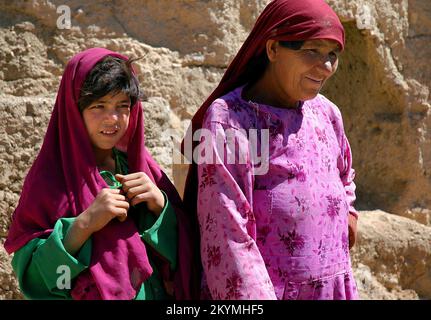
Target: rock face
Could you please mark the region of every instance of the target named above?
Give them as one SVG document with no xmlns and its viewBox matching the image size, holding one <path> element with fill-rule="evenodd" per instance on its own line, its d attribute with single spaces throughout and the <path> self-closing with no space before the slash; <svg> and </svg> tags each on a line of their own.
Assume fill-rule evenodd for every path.
<svg viewBox="0 0 431 320">
<path fill-rule="evenodd" d="M 3 247 L 4 240 L 2 239 L 0 242 L 0 299 L 22 299 L 23 297 L 20 291 L 11 266 L 10 259 L 5 251 Z"/>
<path fill-rule="evenodd" d="M 377 209 L 376 211 L 361 211 L 358 226 L 358 243 L 351 252 L 352 259 L 357 284 L 360 290 L 362 299 L 400 299 L 404 298 L 411 299 L 417 298 L 430 299 L 431 295 L 431 228 L 407 218 L 389 214 Z"/>
<path fill-rule="evenodd" d="M 429 90 L 431 82 L 429 64 L 424 56 L 431 56 L 431 47 L 425 45 L 431 38 L 431 28 L 426 28 L 431 22 L 431 3 L 427 1 L 406 1 L 402 0 L 390 1 L 379 0 L 375 1 L 328 1 L 338 13 L 346 28 L 346 51 L 341 60 L 339 70 L 326 86 L 325 94 L 338 104 L 344 115 L 346 131 L 353 149 L 355 167 L 358 173 L 356 181 L 358 186 L 358 207 L 364 209 L 379 208 L 389 212 L 403 213 L 430 207 L 430 152 L 429 125 L 430 117 Z"/>
<path fill-rule="evenodd" d="M 64 66 L 75 53 L 90 47 L 105 47 L 132 57 L 143 57 L 135 64 L 142 87 L 149 98 L 145 103 L 146 143 L 155 158 L 164 168 L 182 194 L 187 166 L 172 163 L 172 141 L 180 140 L 189 120 L 199 106 L 214 88 L 268 0 L 156 1 L 68 1 L 66 9 L 62 0 L 5 1 L 0 0 L 0 240 L 4 241 L 12 212 L 17 204 L 23 180 L 41 145 Z M 357 1 L 327 0 L 343 21 L 346 32 L 346 49 L 341 58 L 338 72 L 327 83 L 324 93 L 340 107 L 344 116 L 345 128 L 352 147 L 357 178 L 357 207 L 363 210 L 380 209 L 397 215 L 376 211 L 362 212 L 359 224 L 359 243 L 352 253 L 358 285 L 363 299 L 390 299 L 431 298 L 430 230 L 431 226 L 431 120 L 429 97 L 431 67 L 429 63 L 431 32 L 431 3 L 427 0 L 363 0 Z M 0 298 L 21 298 L 10 267 L 10 258 L 0 246 Z M 67 9 L 70 9 L 71 24 L 67 24 Z"/>
</svg>

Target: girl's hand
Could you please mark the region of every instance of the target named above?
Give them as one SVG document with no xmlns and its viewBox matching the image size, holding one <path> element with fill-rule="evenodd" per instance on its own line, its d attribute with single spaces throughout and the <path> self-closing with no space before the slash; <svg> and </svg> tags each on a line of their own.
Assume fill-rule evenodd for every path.
<svg viewBox="0 0 431 320">
<path fill-rule="evenodd" d="M 82 213 L 78 217 L 80 223 L 93 233 L 101 229 L 113 219 L 116 217 L 122 222 L 127 219 L 127 212 L 129 208 L 129 204 L 124 195 L 120 194 L 121 190 L 115 189 L 104 188 L 99 193 L 91 205 Z"/>
<path fill-rule="evenodd" d="M 158 216 L 164 208 L 165 202 L 163 194 L 160 190 L 151 180 L 144 172 L 138 172 L 126 175 L 116 174 L 115 176 L 118 181 L 123 184 L 123 190 L 131 205 L 134 206 L 142 202 L 146 202 L 148 209 Z"/>
<path fill-rule="evenodd" d="M 91 205 L 75 219 L 74 223 L 65 236 L 63 243 L 65 248 L 71 255 L 75 255 L 86 241 L 90 238 L 91 234 L 105 227 L 112 219 L 116 217 L 121 221 L 127 220 L 127 212 L 129 208 L 129 204 L 126 200 L 125 196 L 120 194 L 121 190 L 105 188 L 100 191 Z"/>
<path fill-rule="evenodd" d="M 357 217 L 352 214 L 349 213 L 348 216 L 348 223 L 349 241 L 349 249 L 351 249 L 354 245 L 356 243 L 357 235 Z"/>
</svg>

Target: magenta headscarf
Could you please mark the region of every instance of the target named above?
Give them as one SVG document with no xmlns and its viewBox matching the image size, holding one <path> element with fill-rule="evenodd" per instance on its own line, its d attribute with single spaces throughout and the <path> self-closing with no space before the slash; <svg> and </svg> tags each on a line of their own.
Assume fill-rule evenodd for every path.
<svg viewBox="0 0 431 320">
<path fill-rule="evenodd" d="M 201 128 L 205 113 L 213 101 L 242 85 L 250 80 L 250 74 L 245 75 L 248 66 L 252 60 L 264 53 L 267 40 L 271 39 L 285 41 L 303 41 L 317 39 L 335 40 L 339 45 L 340 49 L 344 50 L 344 29 L 338 17 L 325 1 L 321 0 L 274 0 L 268 4 L 257 20 L 250 34 L 229 66 L 217 87 L 197 111 L 192 119 L 192 123 L 185 138 L 191 140 L 195 131 Z M 198 179 L 196 163 L 192 162 L 189 169 L 185 187 L 184 202 L 189 212 L 196 216 L 197 194 Z M 195 228 L 198 222 L 194 221 Z M 185 145 L 183 140 L 182 149 Z M 198 142 L 193 142 L 195 146 Z"/>
<path fill-rule="evenodd" d="M 77 104 L 83 82 L 95 64 L 108 55 L 126 60 L 127 57 L 102 48 L 93 48 L 77 54 L 70 60 L 65 69 L 47 131 L 42 147 L 25 180 L 18 206 L 14 212 L 5 247 L 8 253 L 14 252 L 33 239 L 47 237 L 52 231 L 54 225 L 59 218 L 77 216 L 90 206 L 100 190 L 107 187 L 96 166 L 95 158 L 90 141 Z M 79 275 L 72 291 L 72 297 L 76 299 L 133 299 L 143 283 L 152 273 L 145 246 L 142 241 L 132 217 L 123 222 L 114 219 L 104 228 L 92 235 L 92 255 L 89 269 Z M 179 231 L 179 252 L 177 272 L 173 276 L 169 271 L 168 262 L 161 259 L 160 269 L 163 279 L 174 279 L 175 297 L 179 299 L 191 299 L 193 281 L 191 258 L 193 241 L 187 219 L 182 210 L 182 202 L 175 188 L 145 148 L 143 109 L 139 100 L 133 107 L 131 112 L 129 126 L 125 135 L 116 147 L 127 153 L 130 173 L 142 171 L 147 174 L 154 183 L 165 192 L 176 211 Z"/>
</svg>

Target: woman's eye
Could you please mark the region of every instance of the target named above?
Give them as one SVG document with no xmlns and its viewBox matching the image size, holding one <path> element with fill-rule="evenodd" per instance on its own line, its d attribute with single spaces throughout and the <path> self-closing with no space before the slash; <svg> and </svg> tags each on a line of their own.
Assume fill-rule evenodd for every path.
<svg viewBox="0 0 431 320">
<path fill-rule="evenodd" d="M 320 55 L 319 51 L 316 49 L 304 49 L 305 53 L 310 56 L 315 57 Z"/>
<path fill-rule="evenodd" d="M 102 105 L 95 105 L 89 108 L 92 109 L 101 109 L 105 107 Z"/>
<path fill-rule="evenodd" d="M 329 55 L 329 59 L 330 57 L 331 62 L 335 62 L 338 58 L 338 53 L 334 52 L 330 52 Z"/>
</svg>

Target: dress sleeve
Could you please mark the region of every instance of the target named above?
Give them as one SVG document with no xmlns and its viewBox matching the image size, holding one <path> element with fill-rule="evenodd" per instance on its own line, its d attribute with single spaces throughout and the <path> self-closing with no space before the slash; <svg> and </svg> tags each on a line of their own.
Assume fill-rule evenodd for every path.
<svg viewBox="0 0 431 320">
<path fill-rule="evenodd" d="M 204 140 L 200 142 L 204 149 L 206 163 L 202 163 L 202 158 L 198 163 L 198 202 L 197 209 L 201 238 L 200 248 L 203 266 L 208 288 L 213 299 L 229 300 L 234 299 L 250 299 L 261 300 L 276 299 L 274 289 L 266 268 L 264 261 L 256 244 L 256 228 L 252 205 L 253 178 L 247 137 L 237 130 L 219 122 L 205 121 L 203 126 Z M 229 139 L 227 129 L 238 139 L 236 143 L 226 143 Z M 233 154 L 236 161 L 229 161 L 229 155 L 233 160 Z M 209 154 L 213 155 L 212 159 L 206 159 Z"/>
<path fill-rule="evenodd" d="M 355 175 L 355 171 L 352 167 L 352 155 L 350 145 L 346 136 L 343 133 L 342 140 L 342 161 L 339 165 L 340 177 L 345 189 L 346 194 L 347 202 L 349 206 L 349 213 L 358 218 L 358 212 L 354 207 L 354 203 L 356 199 L 355 191 L 356 187 L 355 183 L 353 182 Z"/>
<path fill-rule="evenodd" d="M 12 266 L 17 276 L 20 288 L 24 295 L 28 299 L 71 299 L 70 292 L 72 281 L 76 277 L 89 266 L 91 257 L 91 238 L 86 241 L 75 257 L 69 254 L 63 246 L 63 239 L 76 218 L 61 218 L 56 223 L 52 232 L 47 239 L 35 238 L 29 242 L 15 253 L 12 262 Z"/>
<path fill-rule="evenodd" d="M 172 271 L 176 269 L 177 259 L 177 222 L 174 209 L 168 199 L 166 193 L 162 191 L 165 199 L 165 205 L 159 216 L 157 217 L 146 210 L 146 211 L 139 215 L 138 222 L 138 229 L 142 239 L 158 253 L 169 261 L 170 268 Z"/>
</svg>

